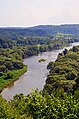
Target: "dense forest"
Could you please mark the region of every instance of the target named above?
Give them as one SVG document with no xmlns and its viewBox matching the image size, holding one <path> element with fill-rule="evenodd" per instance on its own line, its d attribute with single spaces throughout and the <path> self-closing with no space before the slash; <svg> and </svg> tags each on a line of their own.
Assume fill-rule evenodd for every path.
<svg viewBox="0 0 79 119">
<path fill-rule="evenodd" d="M 24 94 L 15 95 L 13 99 L 14 100 L 12 100 L 8 102 L 1 97 L 0 98 L 1 105 L 0 106 L 0 117 L 1 119 L 5 118 L 12 119 L 10 118 L 16 119 L 20 118 L 21 119 L 78 119 L 79 117 L 79 46 L 74 46 L 73 48 L 68 51 L 66 49 L 61 53 L 59 53 L 57 60 L 54 62 L 50 62 L 47 67 L 49 69 L 49 74 L 47 78 L 46 83 L 43 90 L 41 91 L 36 90 L 26 96 L 22 95 Z"/>
<path fill-rule="evenodd" d="M 79 35 L 79 24 L 69 24 L 71 25 L 67 24 L 69 25 L 41 25 L 33 27 L 23 28 L 16 27 L 18 28 L 14 27 L 15 28 L 0 28 L 0 37 L 7 37 L 11 39 L 12 37 L 12 39 L 16 39 L 18 35 L 25 36 L 48 36 L 52 37 L 55 36 L 53 35 L 57 33 L 68 34 L 72 34 Z"/>
<path fill-rule="evenodd" d="M 73 48 L 68 51 L 66 48 L 61 54 L 60 52 L 55 62 L 50 62 L 47 67 L 49 71 L 49 73 L 46 80 L 46 84 L 44 85 L 44 89 L 41 91 L 36 90 L 26 96 L 22 95 L 24 94 L 15 95 L 13 99 L 8 102 L 0 96 L 0 118 L 3 119 L 55 119 L 79 119 L 79 67 L 79 46 L 74 46 Z M 0 92 L 5 87 L 10 84 L 14 81 L 18 79 L 22 74 L 28 70 L 28 66 L 23 65 L 23 59 L 34 55 L 38 55 L 41 52 L 50 51 L 56 49 L 62 48 L 70 43 L 79 41 L 79 25 L 69 25 L 51 26 L 48 25 L 44 26 L 39 26 L 28 28 L 0 28 Z"/>
<path fill-rule="evenodd" d="M 57 60 L 54 62 L 50 62 L 47 67 L 48 70 L 49 68 L 49 75 L 47 76 L 46 83 L 45 87 L 44 87 L 46 91 L 50 93 L 49 94 L 53 92 L 53 91 L 58 93 L 58 92 L 62 94 L 64 92 L 70 93 L 74 94 L 74 91 L 78 89 L 79 72 L 79 46 L 74 46 L 73 48 L 68 51 L 66 48 L 62 53 L 59 53 Z"/>
</svg>

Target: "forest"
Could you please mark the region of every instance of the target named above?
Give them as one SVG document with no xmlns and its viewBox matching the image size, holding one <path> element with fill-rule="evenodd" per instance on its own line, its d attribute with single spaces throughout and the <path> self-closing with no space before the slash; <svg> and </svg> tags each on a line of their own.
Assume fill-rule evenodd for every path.
<svg viewBox="0 0 79 119">
<path fill-rule="evenodd" d="M 47 66 L 48 71 L 49 69 L 49 73 L 47 77 L 46 82 L 42 91 L 38 91 L 38 89 L 27 95 L 26 96 L 22 94 L 17 95 L 17 93 L 13 98 L 13 99 L 7 102 L 5 99 L 4 100 L 0 94 L 0 119 L 79 119 L 79 67 L 79 46 L 74 46 L 73 48 L 68 51 L 66 48 L 62 53 L 59 53 L 57 58 L 55 62 L 50 62 Z M 40 52 L 44 52 L 62 48 L 69 45 L 69 43 L 78 42 L 79 40 L 78 31 L 79 25 L 68 25 L 63 25 L 59 26 L 39 26 L 28 28 L 22 29 L 24 28 L 0 28 L 0 91 L 1 91 L 10 84 L 19 78 L 22 74 L 28 70 L 28 66 L 24 65 L 23 63 L 23 59 L 34 55 L 38 55 Z M 75 28 L 73 31 L 73 27 Z"/>
<path fill-rule="evenodd" d="M 13 38 L 11 39 L 16 39 L 18 35 L 19 36 L 46 36 L 53 37 L 56 33 L 69 34 L 79 35 L 79 24 L 68 24 L 64 25 L 41 25 L 33 27 L 28 27 L 24 28 L 20 27 L 11 27 L 5 28 L 7 27 L 1 28 L 0 29 L 0 35 L 1 39 L 3 36 L 6 37 L 11 38 L 9 39 Z"/>
<path fill-rule="evenodd" d="M 0 106 L 0 117 L 1 119 L 6 118 L 11 119 L 19 119 L 17 118 L 24 119 L 78 119 L 79 117 L 79 46 L 74 46 L 73 48 L 68 51 L 66 48 L 62 53 L 59 53 L 57 60 L 54 62 L 50 62 L 47 67 L 49 70 L 49 74 L 47 78 L 46 83 L 43 90 L 41 91 L 36 90 L 26 96 L 22 95 L 24 94 L 15 95 L 13 99 L 8 102 L 5 100 L 0 96 L 0 101 L 1 105 Z"/>
<path fill-rule="evenodd" d="M 79 46 L 74 46 L 73 48 L 68 51 L 66 48 L 61 54 L 60 52 L 55 62 L 50 62 L 47 67 L 48 70 L 49 68 L 49 75 L 47 76 L 46 83 L 45 87 L 44 87 L 46 91 L 50 94 L 50 93 L 55 92 L 63 94 L 65 92 L 69 93 L 74 94 L 74 91 L 78 89 L 79 72 Z"/>
</svg>

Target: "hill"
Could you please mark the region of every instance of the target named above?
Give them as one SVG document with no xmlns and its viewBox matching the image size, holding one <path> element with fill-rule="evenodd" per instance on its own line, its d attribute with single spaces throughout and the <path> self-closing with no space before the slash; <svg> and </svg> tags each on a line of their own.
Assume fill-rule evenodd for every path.
<svg viewBox="0 0 79 119">
<path fill-rule="evenodd" d="M 4 35 L 5 36 L 6 35 L 11 36 L 9 35 L 15 36 L 19 35 L 26 36 L 52 36 L 59 32 L 59 33 L 68 34 L 74 34 L 79 35 L 79 24 L 72 24 L 68 25 L 41 25 L 33 27 L 29 27 L 25 28 L 17 27 L 13 28 L 15 27 L 11 28 L 13 27 L 9 28 L 0 28 L 0 37 Z"/>
</svg>

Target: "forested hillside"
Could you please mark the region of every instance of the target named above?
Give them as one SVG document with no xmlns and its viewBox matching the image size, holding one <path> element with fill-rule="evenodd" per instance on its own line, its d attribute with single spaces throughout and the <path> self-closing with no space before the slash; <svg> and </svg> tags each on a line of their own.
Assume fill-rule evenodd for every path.
<svg viewBox="0 0 79 119">
<path fill-rule="evenodd" d="M 8 48 L 8 47 L 10 48 L 14 46 L 15 45 L 36 45 L 40 44 L 41 45 L 45 44 L 47 45 L 53 43 L 59 44 L 62 40 L 63 43 L 65 40 L 65 43 L 69 43 L 79 41 L 79 25 L 61 25 L 57 26 L 49 25 L 42 25 L 33 27 L 25 28 L 15 28 L 17 27 L 13 28 L 0 28 L 0 48 Z"/>
<path fill-rule="evenodd" d="M 18 28 L 14 27 L 16 28 L 0 28 L 0 37 L 6 36 L 5 37 L 7 36 L 10 37 L 13 37 L 13 39 L 16 39 L 17 35 L 28 36 L 50 36 L 50 37 L 59 32 L 59 33 L 66 34 L 72 34 L 79 35 L 79 24 L 72 24 L 68 25 L 41 25 L 33 27 L 23 28 L 16 27 Z"/>
</svg>

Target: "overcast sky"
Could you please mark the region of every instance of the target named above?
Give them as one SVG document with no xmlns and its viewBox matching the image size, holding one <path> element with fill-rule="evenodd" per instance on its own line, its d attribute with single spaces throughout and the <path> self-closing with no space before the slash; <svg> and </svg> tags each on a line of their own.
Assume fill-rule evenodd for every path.
<svg viewBox="0 0 79 119">
<path fill-rule="evenodd" d="M 41 25 L 49 24 L 51 25 L 56 24 L 54 25 L 59 24 L 78 24 L 79 22 L 79 0 L 0 0 L 0 24 L 1 28 L 3 25 L 4 27 L 9 26 L 7 27 L 14 26 L 18 26 L 16 27 L 22 26 L 24 27 L 29 26 L 33 26 L 43 24 Z"/>
</svg>

